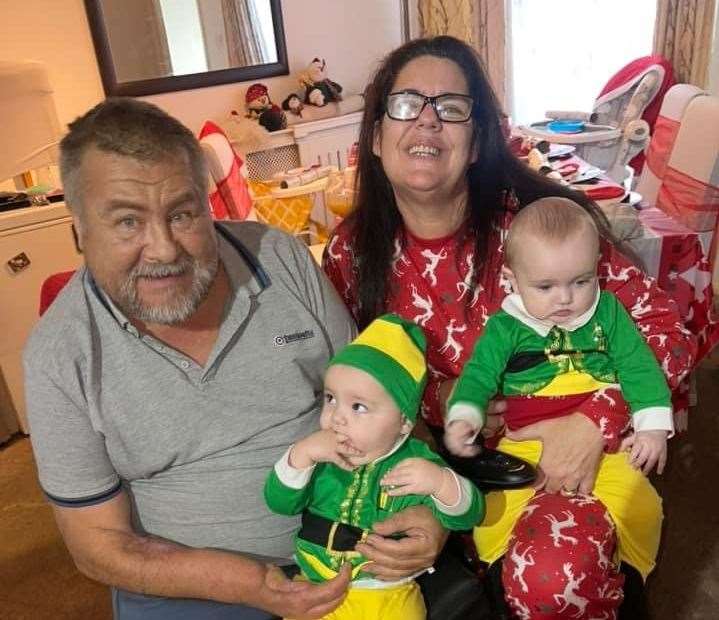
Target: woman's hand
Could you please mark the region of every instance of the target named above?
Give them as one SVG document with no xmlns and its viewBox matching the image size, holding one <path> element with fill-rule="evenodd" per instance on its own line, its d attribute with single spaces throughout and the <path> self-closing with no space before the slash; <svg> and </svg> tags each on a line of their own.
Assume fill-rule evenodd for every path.
<svg viewBox="0 0 719 620">
<path fill-rule="evenodd" d="M 372 562 L 362 569 L 372 573 L 379 579 L 390 581 L 397 580 L 417 573 L 431 566 L 445 543 L 447 534 L 426 506 L 413 506 L 393 515 L 384 521 L 374 523 L 373 533 L 368 536 L 366 542 L 357 544 L 355 549 Z M 405 534 L 403 538 L 397 540 L 387 537 L 397 533 Z"/>
<path fill-rule="evenodd" d="M 542 455 L 538 465 L 539 475 L 534 487 L 552 493 L 560 492 L 590 494 L 594 487 L 600 461 L 603 454 L 604 442 L 599 428 L 588 418 L 581 413 L 577 412 L 560 418 L 540 421 L 516 431 L 507 431 L 506 436 L 514 441 L 538 440 L 543 444 Z"/>
<path fill-rule="evenodd" d="M 505 429 L 505 424 L 503 415 L 507 407 L 506 401 L 498 399 L 490 401 L 487 410 L 485 423 L 480 432 L 484 438 L 489 438 L 503 434 Z"/>
</svg>

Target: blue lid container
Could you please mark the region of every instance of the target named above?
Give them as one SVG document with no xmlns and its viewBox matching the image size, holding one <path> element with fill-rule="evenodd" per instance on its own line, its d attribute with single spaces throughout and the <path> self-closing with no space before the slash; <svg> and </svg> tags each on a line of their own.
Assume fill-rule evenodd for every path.
<svg viewBox="0 0 719 620">
<path fill-rule="evenodd" d="M 547 129 L 554 133 L 566 133 L 564 134 L 578 133 L 583 131 L 585 127 L 584 121 L 565 119 L 560 119 L 558 120 L 553 120 L 547 124 Z"/>
</svg>

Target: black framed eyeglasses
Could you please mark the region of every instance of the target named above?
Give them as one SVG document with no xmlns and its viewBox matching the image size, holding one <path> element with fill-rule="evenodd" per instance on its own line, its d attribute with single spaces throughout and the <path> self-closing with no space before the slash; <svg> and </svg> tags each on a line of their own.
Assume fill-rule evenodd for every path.
<svg viewBox="0 0 719 620">
<path fill-rule="evenodd" d="M 427 96 L 414 91 L 402 91 L 389 94 L 386 99 L 385 111 L 388 117 L 394 120 L 405 121 L 416 120 L 429 102 L 440 120 L 444 122 L 465 122 L 470 119 L 473 106 L 473 99 L 467 95 L 452 93 L 447 93 L 435 96 Z"/>
</svg>

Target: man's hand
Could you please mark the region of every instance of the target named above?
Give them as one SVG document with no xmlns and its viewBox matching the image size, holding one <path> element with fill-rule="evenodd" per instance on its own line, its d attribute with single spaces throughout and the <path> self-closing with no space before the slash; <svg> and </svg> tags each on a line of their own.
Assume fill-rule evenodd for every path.
<svg viewBox="0 0 719 620">
<path fill-rule="evenodd" d="M 308 620 L 324 617 L 340 605 L 344 599 L 351 577 L 351 564 L 345 563 L 335 578 L 320 584 L 315 584 L 305 581 L 292 581 L 286 578 L 283 572 L 277 567 L 268 564 L 261 590 L 260 600 L 255 605 L 276 615 L 297 620 Z"/>
<path fill-rule="evenodd" d="M 328 429 L 315 432 L 296 443 L 292 448 L 289 457 L 289 464 L 298 469 L 304 469 L 320 462 L 330 462 L 345 470 L 352 470 L 354 466 L 348 461 L 347 456 L 362 456 L 360 452 L 347 443 L 347 437 Z"/>
<path fill-rule="evenodd" d="M 619 450 L 630 450 L 630 464 L 635 468 L 641 468 L 643 473 L 647 476 L 656 464 L 657 468 L 657 474 L 662 474 L 666 463 L 667 453 L 667 431 L 663 430 L 649 430 L 633 433 L 628 437 L 624 439 Z"/>
<path fill-rule="evenodd" d="M 365 543 L 357 543 L 356 550 L 372 561 L 363 570 L 373 573 L 377 578 L 388 581 L 397 580 L 417 573 L 431 566 L 444 545 L 448 535 L 426 506 L 413 506 L 393 515 L 384 521 L 374 523 L 373 534 L 369 535 Z M 406 537 L 396 540 L 387 537 L 397 533 L 403 533 Z"/>
<path fill-rule="evenodd" d="M 593 491 L 599 465 L 603 452 L 603 439 L 599 428 L 587 417 L 577 412 L 563 417 L 534 423 L 517 431 L 507 431 L 506 436 L 514 441 L 538 440 L 543 444 L 542 455 L 538 465 L 539 475 L 534 487 L 552 493 L 564 490 L 569 493 L 589 494 Z"/>
</svg>

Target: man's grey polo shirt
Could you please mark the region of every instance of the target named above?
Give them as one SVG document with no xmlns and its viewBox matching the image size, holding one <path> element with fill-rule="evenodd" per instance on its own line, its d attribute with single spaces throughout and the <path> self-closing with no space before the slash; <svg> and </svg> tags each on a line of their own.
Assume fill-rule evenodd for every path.
<svg viewBox="0 0 719 620">
<path fill-rule="evenodd" d="M 79 506 L 105 501 L 124 488 L 131 498 L 136 529 L 192 546 L 220 548 L 279 558 L 291 557 L 296 520 L 272 514 L 265 506 L 262 491 L 265 475 L 290 444 L 316 429 L 325 367 L 330 357 L 352 337 L 354 328 L 344 305 L 301 243 L 283 233 L 255 223 L 225 225 L 239 243 L 240 251 L 219 234 L 220 254 L 235 291 L 225 315 L 217 341 L 205 367 L 160 342 L 137 331 L 97 289 L 87 271 L 81 268 L 34 329 L 25 351 L 26 388 L 31 435 L 43 490 L 58 505 Z"/>
</svg>

